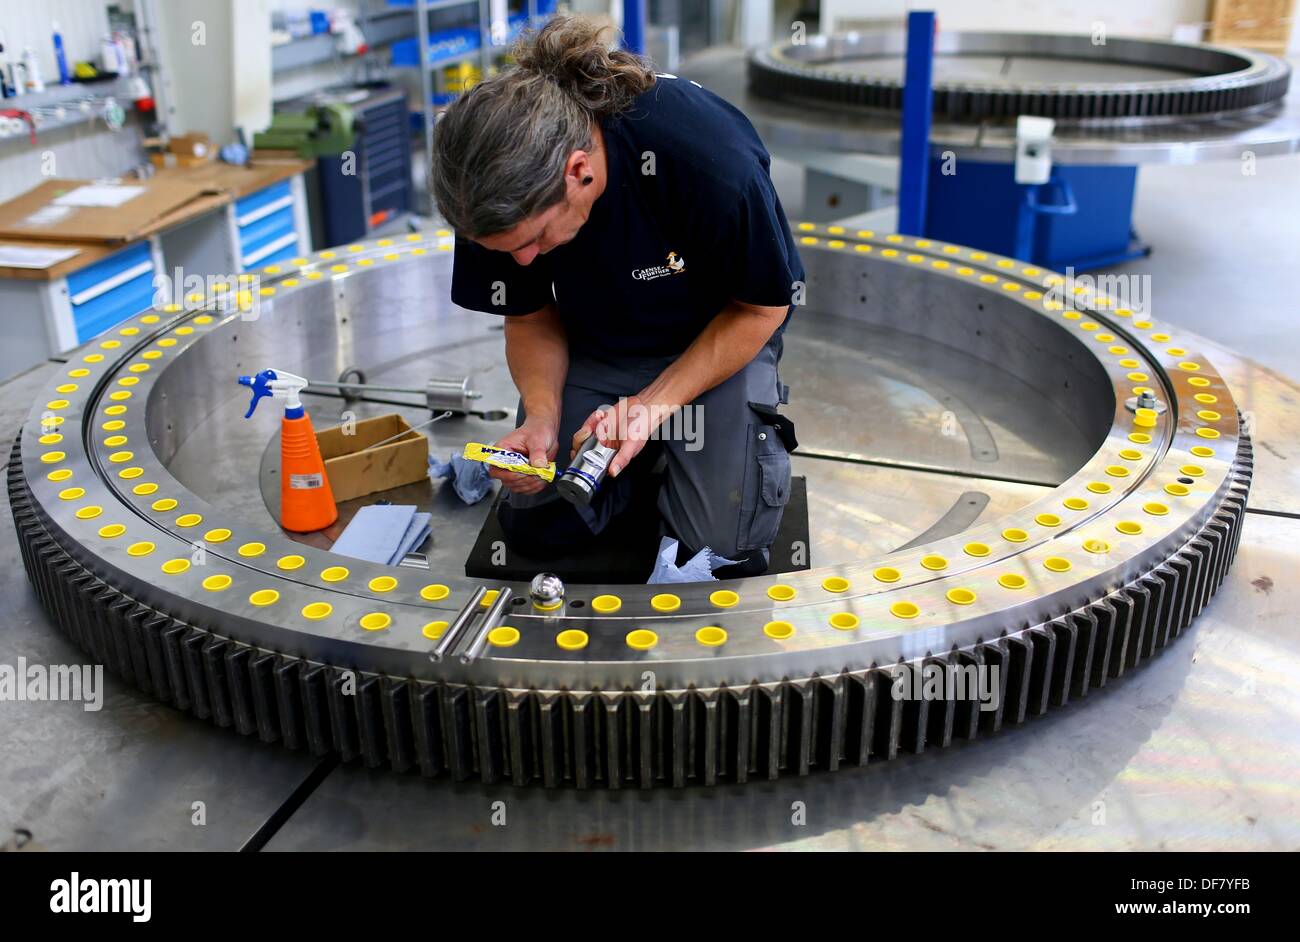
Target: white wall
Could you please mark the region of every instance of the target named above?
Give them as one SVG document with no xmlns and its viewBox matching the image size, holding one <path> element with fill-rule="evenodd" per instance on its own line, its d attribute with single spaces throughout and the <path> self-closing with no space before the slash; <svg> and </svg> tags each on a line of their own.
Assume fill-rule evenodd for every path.
<svg viewBox="0 0 1300 942">
<path fill-rule="evenodd" d="M 121 176 L 146 162 L 137 121 L 133 116 L 121 130 L 112 133 L 101 123 L 79 125 L 41 134 L 36 147 L 30 145 L 26 136 L 18 136 L 0 141 L 0 202 L 6 201 L 35 187 L 47 179 L 46 170 L 51 168 L 54 176 L 75 179 L 95 179 Z M 53 165 L 46 162 L 46 153 L 53 154 Z"/>
<path fill-rule="evenodd" d="M 233 141 L 235 126 L 258 131 L 270 124 L 271 104 L 270 9 L 268 0 L 150 0 L 157 13 L 159 52 L 170 110 L 168 122 L 171 132 L 203 131 L 220 145 Z"/>
<path fill-rule="evenodd" d="M 232 96 L 231 124 L 248 130 L 248 144 L 252 144 L 252 132 L 263 130 L 270 124 L 272 116 L 272 88 L 273 84 L 270 33 L 271 5 L 269 0 L 235 0 L 234 26 L 237 39 L 234 45 L 231 64 Z"/>
</svg>

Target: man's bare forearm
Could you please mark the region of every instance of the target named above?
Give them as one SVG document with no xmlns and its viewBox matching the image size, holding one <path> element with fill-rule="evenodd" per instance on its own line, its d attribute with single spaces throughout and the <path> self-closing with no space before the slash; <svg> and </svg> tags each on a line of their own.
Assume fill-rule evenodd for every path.
<svg viewBox="0 0 1300 942">
<path fill-rule="evenodd" d="M 723 382 L 748 364 L 769 340 L 786 316 L 787 308 L 760 307 L 732 302 L 710 322 L 684 353 L 638 395 L 642 403 L 652 407 L 660 422 L 672 411 L 693 401 L 700 395 Z"/>
<path fill-rule="evenodd" d="M 568 366 L 568 349 L 566 335 L 558 314 L 553 306 L 548 306 L 532 314 L 507 318 L 504 325 L 507 363 L 528 417 L 558 423 L 561 412 L 562 393 Z"/>
</svg>

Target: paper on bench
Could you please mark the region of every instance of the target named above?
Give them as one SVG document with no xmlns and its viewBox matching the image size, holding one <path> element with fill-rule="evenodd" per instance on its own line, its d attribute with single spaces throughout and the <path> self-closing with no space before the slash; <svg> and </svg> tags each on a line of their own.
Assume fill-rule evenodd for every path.
<svg viewBox="0 0 1300 942">
<path fill-rule="evenodd" d="M 79 248 L 22 246 L 3 243 L 0 247 L 0 266 L 37 269 L 47 269 L 78 254 Z"/>
<path fill-rule="evenodd" d="M 100 207 L 113 208 L 118 207 L 144 192 L 145 187 L 108 184 L 88 184 L 76 188 L 52 200 L 54 205 L 69 207 Z"/>
</svg>

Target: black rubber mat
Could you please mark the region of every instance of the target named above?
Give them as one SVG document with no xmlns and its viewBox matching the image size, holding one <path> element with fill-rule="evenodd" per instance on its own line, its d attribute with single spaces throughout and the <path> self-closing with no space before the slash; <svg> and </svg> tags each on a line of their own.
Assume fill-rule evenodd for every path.
<svg viewBox="0 0 1300 942">
<path fill-rule="evenodd" d="M 652 572 L 660 540 L 658 512 L 653 503 L 629 507 L 584 551 L 548 558 L 535 558 L 522 555 L 509 545 L 498 521 L 496 510 L 502 498 L 499 493 L 465 564 L 466 577 L 526 582 L 539 572 L 553 572 L 569 583 L 645 583 Z M 806 477 L 794 475 L 791 482 L 790 495 L 777 536 L 771 548 L 772 572 L 802 571 L 811 567 Z"/>
</svg>

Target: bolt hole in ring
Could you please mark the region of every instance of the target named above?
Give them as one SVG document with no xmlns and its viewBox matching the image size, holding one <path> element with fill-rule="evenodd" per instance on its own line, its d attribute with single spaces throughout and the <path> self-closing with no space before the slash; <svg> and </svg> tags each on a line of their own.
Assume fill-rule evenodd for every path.
<svg viewBox="0 0 1300 942">
<path fill-rule="evenodd" d="M 1151 566 L 1192 517 L 1205 518 L 1240 463 L 1235 408 L 1211 364 L 1190 354 L 1171 369 L 1173 353 L 1149 348 L 1136 326 L 1089 295 L 1073 299 L 1075 319 L 1056 314 L 1043 271 L 1007 286 L 1008 260 L 906 237 L 844 232 L 830 245 L 815 226 L 801 254 L 819 284 L 854 284 L 850 302 L 870 286 L 923 279 L 950 313 L 940 332 L 962 330 L 973 358 L 1035 388 L 1053 389 L 1052 414 L 1071 409 L 1088 429 L 1055 473 L 1062 484 L 938 538 L 912 531 L 889 546 L 829 558 L 813 533 L 813 570 L 681 587 L 630 585 L 571 586 L 563 610 L 539 614 L 527 607 L 528 593 L 508 578 L 467 579 L 435 564 L 424 574 L 329 555 L 311 543 L 233 517 L 203 482 L 225 415 L 206 430 L 175 393 L 237 336 L 242 358 L 273 360 L 267 325 L 216 318 L 181 332 L 192 311 L 169 314 L 167 347 L 131 334 L 90 361 L 83 350 L 68 355 L 83 376 L 60 378 L 42 391 L 23 434 L 18 474 L 60 544 L 75 540 L 78 558 L 102 558 L 104 572 L 123 573 L 121 590 L 148 586 L 164 612 L 210 612 L 210 628 L 220 631 L 231 614 L 253 630 L 240 636 L 271 652 L 293 648 L 328 665 L 344 638 L 364 670 L 373 651 L 419 683 L 472 675 L 493 685 L 509 663 L 509 685 L 520 689 L 617 690 L 647 661 L 671 665 L 667 690 L 717 689 L 733 663 L 746 680 L 781 683 L 823 672 L 843 646 L 845 664 L 894 663 L 922 637 L 945 648 L 971 646 L 1012 609 L 1045 618 L 1080 600 L 1099 574 L 1138 558 Z M 333 294 L 341 277 L 360 290 L 378 272 L 399 279 L 407 267 L 421 279 L 451 260 L 440 253 L 389 260 L 371 270 L 348 252 L 346 273 L 317 266 L 314 280 L 290 267 L 298 285 L 276 280 L 277 317 L 304 330 L 336 326 Z M 829 330 L 832 318 L 852 315 L 852 331 L 908 331 L 904 309 L 893 322 L 879 304 L 849 304 L 847 308 L 808 311 L 808 319 Z M 506 621 L 485 630 L 477 663 L 428 656 L 452 625 L 467 625 L 455 649 L 463 653 L 486 618 Z M 1007 345 L 1022 335 L 1053 353 L 1049 367 L 1005 363 Z M 980 415 L 959 417 L 952 443 L 970 455 L 996 459 L 999 442 L 966 440 Z M 1150 417 L 1129 412 L 1130 373 L 1141 373 L 1163 409 Z M 511 593 L 504 620 L 493 602 L 506 587 Z M 203 541 L 206 563 L 190 562 L 194 543 Z M 1189 431 L 1174 421 L 1187 415 L 1198 425 Z M 163 357 L 142 357 L 145 348 L 167 350 Z M 354 306 L 348 330 L 362 327 Z"/>
</svg>

